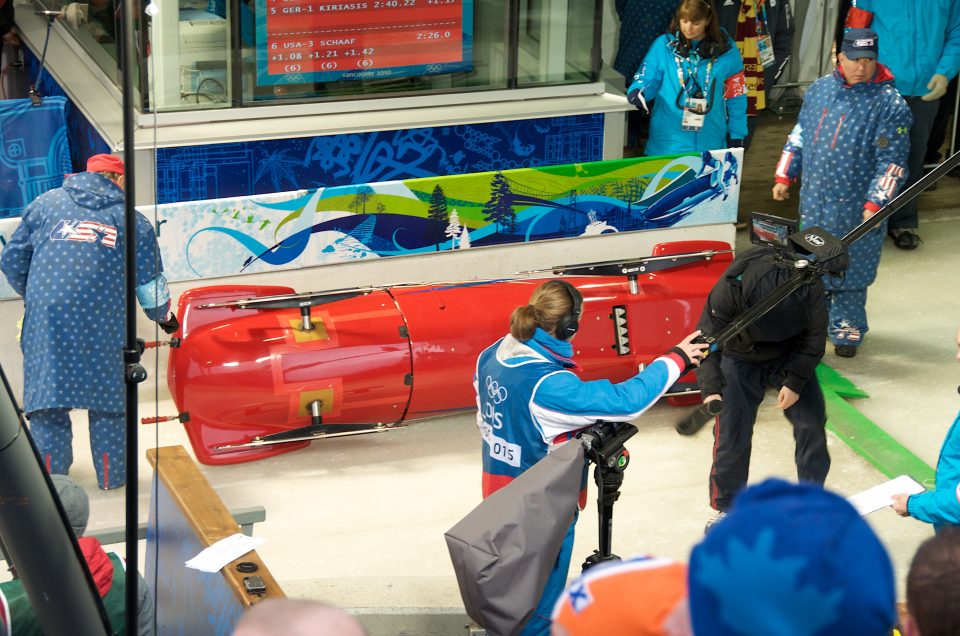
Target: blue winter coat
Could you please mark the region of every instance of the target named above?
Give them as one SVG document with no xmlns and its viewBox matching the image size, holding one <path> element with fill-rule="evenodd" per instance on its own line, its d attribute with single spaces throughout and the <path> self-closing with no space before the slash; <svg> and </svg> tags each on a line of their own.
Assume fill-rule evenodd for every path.
<svg viewBox="0 0 960 636">
<path fill-rule="evenodd" d="M 846 20 L 846 27 L 868 27 L 877 32 L 879 39 L 879 61 L 894 73 L 896 88 L 905 96 L 920 96 L 929 92 L 927 85 L 934 74 L 941 74 L 952 80 L 960 67 L 960 0 L 855 0 Z"/>
<path fill-rule="evenodd" d="M 40 196 L 27 207 L 19 225 L 0 256 L 0 267 L 15 291 L 24 297 L 25 307 L 21 344 L 24 356 L 24 409 L 27 413 L 46 408 L 78 408 L 117 413 L 125 411 L 122 350 L 125 341 L 124 262 L 125 223 L 123 190 L 101 174 L 88 172 L 67 176 L 62 186 Z M 163 278 L 156 237 L 150 222 L 137 212 L 137 281 L 142 306 L 154 321 L 166 317 L 169 307 L 169 293 Z"/>
<path fill-rule="evenodd" d="M 909 496 L 907 508 L 909 515 L 919 520 L 933 524 L 938 531 L 942 527 L 960 525 L 960 429 L 958 425 L 960 414 L 958 414 L 946 435 L 937 461 L 935 490 Z"/>
<path fill-rule="evenodd" d="M 655 98 L 651 115 L 650 135 L 645 150 L 645 155 L 677 154 L 724 148 L 728 146 L 728 138 L 742 140 L 747 136 L 746 112 L 747 99 L 742 60 L 735 44 L 728 37 L 726 50 L 715 59 L 700 57 L 699 46 L 694 46 L 686 59 L 677 52 L 678 40 L 673 34 L 663 34 L 655 40 L 626 92 L 640 91 L 647 103 Z M 692 68 L 690 73 L 708 97 L 709 108 L 702 129 L 694 131 L 681 130 L 683 98 L 677 103 L 682 89 L 677 65 L 686 65 Z M 707 73 L 709 68 L 710 73 L 708 86 Z"/>
<path fill-rule="evenodd" d="M 800 200 L 801 221 L 804 226 L 820 226 L 840 238 L 863 222 L 863 209 L 878 210 L 892 199 L 907 178 L 907 160 L 909 153 L 909 134 L 912 118 L 909 108 L 893 85 L 893 78 L 888 69 L 878 64 L 875 76 L 871 81 L 848 85 L 838 67 L 833 74 L 817 79 L 807 92 L 797 123 L 791 132 L 776 169 L 776 182 L 791 183 L 803 172 Z M 850 247 L 850 266 L 843 280 L 827 279 L 827 286 L 836 289 L 865 289 L 875 279 L 884 233 L 877 230 L 869 233 Z"/>
</svg>

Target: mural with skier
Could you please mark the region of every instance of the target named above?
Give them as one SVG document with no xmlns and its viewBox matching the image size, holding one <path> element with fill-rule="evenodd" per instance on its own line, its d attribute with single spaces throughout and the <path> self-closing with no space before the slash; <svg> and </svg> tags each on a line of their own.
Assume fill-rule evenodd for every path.
<svg viewBox="0 0 960 636">
<path fill-rule="evenodd" d="M 737 214 L 742 158 L 742 150 L 732 149 L 678 156 L 650 157 L 340 186 L 256 196 L 161 205 L 156 208 L 164 264 L 169 280 L 186 280 L 450 250 L 620 232 L 734 222 Z M 154 210 L 144 209 L 149 218 Z"/>
</svg>

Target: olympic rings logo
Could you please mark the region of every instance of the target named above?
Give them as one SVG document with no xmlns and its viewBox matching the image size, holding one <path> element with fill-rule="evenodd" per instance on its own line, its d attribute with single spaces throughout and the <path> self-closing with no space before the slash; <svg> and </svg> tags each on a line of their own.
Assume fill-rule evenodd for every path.
<svg viewBox="0 0 960 636">
<path fill-rule="evenodd" d="M 491 376 L 486 376 L 485 383 L 488 396 L 493 402 L 495 404 L 499 404 L 508 398 L 508 392 L 506 388 L 502 386 L 495 380 L 493 380 Z"/>
</svg>

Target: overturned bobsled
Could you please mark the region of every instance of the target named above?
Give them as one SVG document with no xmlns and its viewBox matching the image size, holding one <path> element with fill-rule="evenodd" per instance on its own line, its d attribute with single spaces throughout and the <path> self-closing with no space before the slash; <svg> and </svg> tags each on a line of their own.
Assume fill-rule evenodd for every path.
<svg viewBox="0 0 960 636">
<path fill-rule="evenodd" d="M 717 241 L 683 241 L 656 245 L 651 256 L 629 261 L 562 267 L 527 277 L 438 284 L 413 284 L 306 293 L 279 286 L 212 286 L 192 289 L 180 296 L 178 310 L 181 329 L 171 346 L 168 367 L 169 388 L 198 460 L 206 464 L 226 464 L 250 461 L 301 448 L 321 437 L 386 430 L 407 422 L 476 407 L 472 379 L 478 354 L 508 331 L 511 310 L 526 303 L 535 288 L 545 280 L 561 274 L 584 295 L 583 315 L 573 344 L 582 379 L 624 380 L 694 330 L 708 292 L 733 258 L 729 244 Z M 674 392 L 691 391 L 693 378 L 681 378 Z"/>
</svg>

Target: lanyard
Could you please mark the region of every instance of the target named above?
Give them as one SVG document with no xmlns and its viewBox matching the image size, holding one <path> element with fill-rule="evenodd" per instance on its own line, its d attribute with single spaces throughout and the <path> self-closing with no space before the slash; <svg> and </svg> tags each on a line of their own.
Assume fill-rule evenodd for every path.
<svg viewBox="0 0 960 636">
<path fill-rule="evenodd" d="M 699 64 L 692 65 L 692 68 L 688 71 L 687 67 L 690 63 L 689 58 L 685 58 L 675 54 L 678 79 L 681 93 L 685 93 L 689 97 L 697 97 L 698 92 L 709 102 L 710 96 L 705 93 L 703 89 L 711 87 L 710 78 L 714 59 L 710 59 L 707 63 L 703 86 L 700 84 L 696 75 Z M 691 92 L 690 87 L 691 79 L 693 84 L 693 92 Z"/>
<path fill-rule="evenodd" d="M 766 10 L 766 3 L 762 0 L 754 0 L 757 25 L 757 36 L 768 34 Z"/>
</svg>

